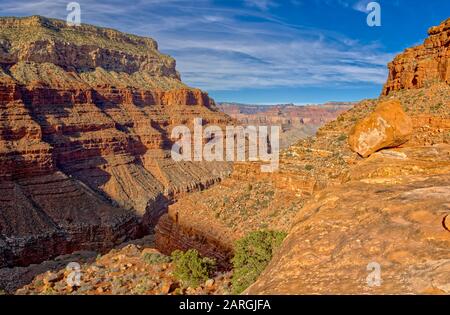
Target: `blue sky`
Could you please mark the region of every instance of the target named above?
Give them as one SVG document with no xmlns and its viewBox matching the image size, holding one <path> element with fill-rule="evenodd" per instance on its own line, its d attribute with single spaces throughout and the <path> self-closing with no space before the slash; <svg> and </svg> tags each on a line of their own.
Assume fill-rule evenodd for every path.
<svg viewBox="0 0 450 315">
<path fill-rule="evenodd" d="M 278 103 L 317 103 L 329 101 L 349 101 L 378 96 L 387 76 L 386 64 L 399 52 L 424 40 L 428 28 L 450 17 L 450 0 L 380 0 L 382 19 L 382 27 L 369 27 L 366 22 L 367 13 L 365 9 L 369 0 L 194 0 L 109 0 L 80 0 L 82 22 L 115 28 L 123 31 L 153 38 L 158 41 L 160 50 L 176 58 L 178 68 L 186 84 L 204 89 L 218 101 L 230 101 L 265 104 Z M 19 0 L 0 0 L 0 15 L 7 16 L 41 15 L 65 19 L 67 15 L 66 6 L 69 1 L 53 0 L 24 1 Z"/>
</svg>

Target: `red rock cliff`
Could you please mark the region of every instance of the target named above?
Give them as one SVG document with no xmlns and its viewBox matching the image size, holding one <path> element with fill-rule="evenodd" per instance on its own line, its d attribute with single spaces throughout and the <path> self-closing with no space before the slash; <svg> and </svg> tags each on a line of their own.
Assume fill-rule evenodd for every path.
<svg viewBox="0 0 450 315">
<path fill-rule="evenodd" d="M 390 92 L 405 89 L 421 88 L 433 83 L 440 82 L 450 83 L 450 19 L 448 19 L 438 26 L 430 28 L 428 32 L 429 36 L 422 45 L 408 49 L 397 57 L 388 65 L 389 69 L 389 77 L 387 82 L 384 87 L 382 94 L 387 96 Z"/>
<path fill-rule="evenodd" d="M 87 248 L 104 249 L 145 232 L 165 209 L 174 194 L 203 188 L 220 179 L 228 171 L 229 165 L 218 163 L 175 163 L 170 157 L 171 140 L 170 131 L 173 126 L 188 123 L 195 117 L 201 117 L 206 123 L 225 124 L 229 117 L 218 112 L 213 101 L 202 91 L 189 88 L 181 82 L 173 59 L 160 53 L 154 40 L 87 25 L 71 28 L 61 21 L 39 17 L 25 18 L 0 18 L 0 266 L 24 265 L 64 253 Z"/>
</svg>

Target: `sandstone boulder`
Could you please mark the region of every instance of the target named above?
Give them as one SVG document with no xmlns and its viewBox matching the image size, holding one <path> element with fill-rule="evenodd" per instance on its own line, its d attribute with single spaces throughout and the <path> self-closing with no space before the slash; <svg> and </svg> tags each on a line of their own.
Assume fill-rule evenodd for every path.
<svg viewBox="0 0 450 315">
<path fill-rule="evenodd" d="M 350 133 L 348 140 L 351 149 L 359 154 L 363 157 L 367 157 L 379 150 L 385 148 L 396 147 L 408 141 L 413 131 L 412 120 L 403 110 L 399 101 L 387 101 L 379 104 L 376 108 L 374 112 L 356 124 Z"/>
</svg>

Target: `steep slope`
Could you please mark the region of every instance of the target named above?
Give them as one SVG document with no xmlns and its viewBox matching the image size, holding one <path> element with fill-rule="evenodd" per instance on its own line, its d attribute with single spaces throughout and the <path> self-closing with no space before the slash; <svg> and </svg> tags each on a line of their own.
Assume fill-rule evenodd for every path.
<svg viewBox="0 0 450 315">
<path fill-rule="evenodd" d="M 448 49 L 449 19 L 429 32 L 430 36 L 422 46 L 407 50 L 396 58 L 389 66 L 391 71 L 380 101 L 399 100 L 405 111 L 412 119 L 413 131 L 409 141 L 399 147 L 381 150 L 365 160 L 356 155 L 351 163 L 346 163 L 340 173 L 341 183 L 317 191 L 297 215 L 287 238 L 261 277 L 246 292 L 250 294 L 302 294 L 306 293 L 355 294 L 379 293 L 384 294 L 450 294 L 450 237 L 448 217 L 450 213 L 450 89 L 446 66 L 449 61 Z M 347 135 L 353 125 L 375 110 L 376 103 L 368 107 L 359 104 L 322 130 L 331 132 L 344 129 Z M 380 267 L 380 285 L 371 286 L 368 282 L 373 274 L 375 265 Z M 332 152 L 351 152 L 347 144 L 343 143 L 340 149 Z M 290 150 L 303 153 L 294 146 Z M 352 117 L 352 113 L 358 113 L 358 118 Z"/>
<path fill-rule="evenodd" d="M 442 224 L 450 212 L 449 202 L 450 164 L 450 146 L 442 145 L 431 148 L 397 149 L 375 154 L 371 159 L 351 171 L 352 180 L 345 184 L 329 188 L 317 193 L 298 213 L 287 238 L 267 269 L 256 283 L 247 292 L 251 294 L 350 294 L 379 293 L 399 294 L 450 293 L 450 249 L 450 239 L 448 227 Z M 380 265 L 382 285 L 378 287 L 370 287 L 366 280 L 372 270 L 366 268 L 373 262 Z"/>
<path fill-rule="evenodd" d="M 235 165 L 232 176 L 206 191 L 185 196 L 169 208 L 169 213 L 161 217 L 156 229 L 156 243 L 161 250 L 190 246 L 219 259 L 226 259 L 232 256 L 234 241 L 251 231 L 266 229 L 290 231 L 280 250 L 260 279 L 247 292 L 251 294 L 344 293 L 449 293 L 448 268 L 450 260 L 450 236 L 445 218 L 450 213 L 448 188 L 450 169 L 450 86 L 444 79 L 424 87 L 394 90 L 376 100 L 365 100 L 319 129 L 316 136 L 300 141 L 281 153 L 279 172 L 262 174 L 258 165 L 247 163 Z M 412 121 L 413 129 L 410 139 L 399 147 L 381 151 L 366 159 L 353 152 L 347 142 L 350 132 L 355 124 L 374 111 L 379 102 L 398 100 Z M 380 263 L 385 283 L 381 288 L 368 288 L 366 281 L 368 274 L 367 265 L 372 262 Z"/>
<path fill-rule="evenodd" d="M 23 265 L 79 249 L 93 248 L 102 250 L 122 241 L 140 235 L 151 227 L 176 194 L 203 188 L 217 181 L 229 171 L 229 165 L 222 163 L 176 163 L 169 157 L 172 141 L 169 137 L 173 126 L 191 123 L 194 117 L 202 117 L 205 123 L 225 124 L 230 118 L 218 112 L 213 101 L 202 91 L 190 88 L 182 83 L 172 58 L 160 53 L 154 40 L 87 25 L 72 28 L 62 21 L 35 16 L 26 18 L 0 18 L 0 196 L 0 266 Z"/>
</svg>

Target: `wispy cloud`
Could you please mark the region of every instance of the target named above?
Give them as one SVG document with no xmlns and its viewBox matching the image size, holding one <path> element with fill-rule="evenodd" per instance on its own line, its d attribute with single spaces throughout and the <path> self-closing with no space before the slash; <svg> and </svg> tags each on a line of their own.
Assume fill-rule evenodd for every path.
<svg viewBox="0 0 450 315">
<path fill-rule="evenodd" d="M 275 1 L 269 0 L 244 0 L 244 2 L 247 6 L 251 7 L 255 7 L 261 10 L 265 11 L 269 9 L 270 7 L 274 7 L 278 5 L 277 4 Z"/>
<path fill-rule="evenodd" d="M 363 44 L 356 40 L 330 31 L 299 26 L 285 23 L 270 13 L 274 1 L 266 0 L 244 0 L 240 7 L 219 5 L 212 0 L 140 0 L 123 2 L 118 0 L 103 1 L 97 0 L 81 0 L 82 22 L 117 28 L 123 31 L 156 38 L 161 50 L 175 57 L 184 81 L 191 85 L 208 90 L 229 90 L 251 88 L 326 86 L 351 85 L 361 83 L 384 83 L 386 76 L 386 63 L 393 57 L 385 52 L 376 44 Z M 24 1 L 20 0 L 15 2 L 7 1 L 0 1 L 0 15 L 28 15 L 37 14 L 65 19 L 67 1 L 59 0 Z M 300 5 L 302 1 L 294 0 Z"/>
<path fill-rule="evenodd" d="M 369 3 L 373 1 L 374 0 L 360 0 L 356 2 L 355 2 L 353 6 L 351 7 L 355 10 L 361 12 L 366 13 L 368 12 L 367 7 Z"/>
<path fill-rule="evenodd" d="M 334 6 L 338 6 L 349 9 L 355 10 L 360 12 L 367 13 L 367 7 L 368 3 L 369 3 L 376 0 L 315 0 L 316 3 L 321 5 Z"/>
</svg>

